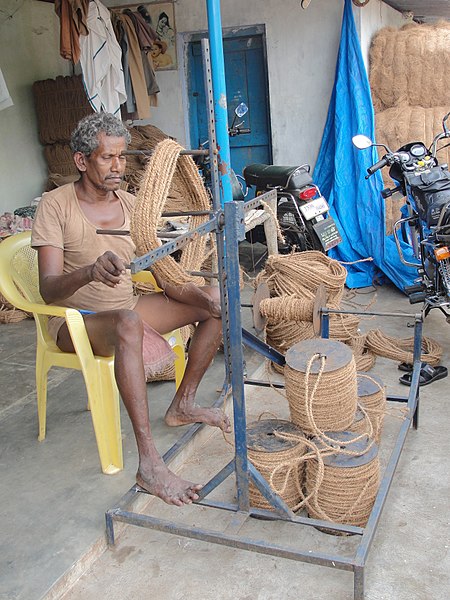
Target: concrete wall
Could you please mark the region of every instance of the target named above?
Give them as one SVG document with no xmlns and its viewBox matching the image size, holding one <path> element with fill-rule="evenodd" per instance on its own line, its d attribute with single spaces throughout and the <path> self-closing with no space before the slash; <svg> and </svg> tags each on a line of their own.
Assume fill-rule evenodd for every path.
<svg viewBox="0 0 450 600">
<path fill-rule="evenodd" d="M 37 133 L 37 124 L 33 101 L 31 86 L 34 81 L 57 76 L 70 74 L 70 63 L 59 58 L 59 23 L 52 4 L 27 0 L 22 3 L 16 0 L 2 0 L 0 16 L 0 64 L 9 92 L 14 104 L 0 112 L 0 214 L 6 211 L 11 211 L 20 206 L 28 205 L 33 198 L 41 194 L 47 171 Z"/>
<path fill-rule="evenodd" d="M 268 1 L 256 0 L 221 0 L 222 27 L 237 29 L 242 26 L 265 25 L 266 34 L 273 154 L 274 162 L 281 164 L 309 163 L 314 166 L 321 139 L 333 83 L 344 0 L 313 0 L 306 10 L 301 9 L 299 0 Z M 59 23 L 51 4 L 27 0 L 22 5 L 16 0 L 2 0 L 0 16 L 0 64 L 15 105 L 0 112 L 0 213 L 26 204 L 40 193 L 46 177 L 46 169 L 38 139 L 31 89 L 32 81 L 71 73 L 69 63 L 59 58 Z M 191 33 L 207 30 L 206 0 L 181 0 L 174 3 L 179 57 L 179 70 L 158 72 L 157 77 L 161 90 L 158 107 L 152 108 L 151 122 L 179 140 L 184 145 L 188 147 L 188 108 L 185 90 L 185 43 Z M 373 31 L 386 24 L 397 25 L 401 20 L 401 16 L 378 0 L 373 0 L 364 8 L 354 8 L 354 14 L 366 49 Z M 102 0 L 108 7 L 137 3 L 125 0 Z M 19 7 L 11 19 L 6 17 Z"/>
<path fill-rule="evenodd" d="M 373 0 L 363 8 L 354 7 L 353 10 L 356 26 L 360 39 L 363 56 L 367 71 L 369 68 L 369 51 L 371 40 L 374 34 L 380 29 L 387 26 L 396 27 L 400 27 L 408 21 L 403 18 L 401 13 L 393 9 L 380 0 Z"/>
</svg>

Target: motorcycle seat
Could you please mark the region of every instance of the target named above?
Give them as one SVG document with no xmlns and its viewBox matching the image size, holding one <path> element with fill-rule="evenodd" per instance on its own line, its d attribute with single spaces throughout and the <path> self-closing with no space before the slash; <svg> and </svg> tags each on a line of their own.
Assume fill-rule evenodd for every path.
<svg viewBox="0 0 450 600">
<path fill-rule="evenodd" d="M 312 184 L 313 181 L 310 174 L 308 165 L 298 166 L 286 166 L 270 165 L 259 163 L 251 164 L 245 167 L 243 173 L 247 185 L 254 185 L 258 189 L 270 189 L 278 186 L 288 190 L 294 190 L 302 188 L 306 185 Z"/>
</svg>

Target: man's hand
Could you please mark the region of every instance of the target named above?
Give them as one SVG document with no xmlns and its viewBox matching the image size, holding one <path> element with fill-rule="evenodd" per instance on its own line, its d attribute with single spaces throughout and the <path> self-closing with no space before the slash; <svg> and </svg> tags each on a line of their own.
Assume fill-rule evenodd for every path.
<svg viewBox="0 0 450 600">
<path fill-rule="evenodd" d="M 107 251 L 97 259 L 91 268 L 91 277 L 93 281 L 99 282 L 113 288 L 120 284 L 126 272 L 124 261 L 112 252 L 111 251 Z"/>
</svg>

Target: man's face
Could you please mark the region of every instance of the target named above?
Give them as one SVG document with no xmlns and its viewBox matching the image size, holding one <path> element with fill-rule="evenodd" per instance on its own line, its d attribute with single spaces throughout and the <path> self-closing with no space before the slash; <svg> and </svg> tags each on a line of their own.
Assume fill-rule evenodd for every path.
<svg viewBox="0 0 450 600">
<path fill-rule="evenodd" d="M 89 157 L 81 154 L 78 159 L 82 168 L 77 164 L 78 168 L 83 172 L 82 176 L 87 178 L 92 185 L 98 189 L 104 191 L 114 191 L 119 189 L 125 173 L 126 159 L 122 154 L 126 147 L 126 140 L 122 137 L 115 137 L 100 133 L 98 136 L 99 144 Z"/>
</svg>

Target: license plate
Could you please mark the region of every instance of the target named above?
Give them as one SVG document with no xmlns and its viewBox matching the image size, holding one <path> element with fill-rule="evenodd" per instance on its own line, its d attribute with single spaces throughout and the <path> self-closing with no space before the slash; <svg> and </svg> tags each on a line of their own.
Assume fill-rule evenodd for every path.
<svg viewBox="0 0 450 600">
<path fill-rule="evenodd" d="M 312 225 L 325 251 L 327 251 L 332 248 L 339 244 L 342 240 L 341 236 L 337 228 L 336 224 L 331 216 L 328 216 L 327 218 L 318 222 Z"/>
<path fill-rule="evenodd" d="M 300 205 L 299 204 L 299 208 L 303 215 L 306 220 L 310 220 L 328 211 L 329 207 L 324 197 L 320 197 Z"/>
</svg>

